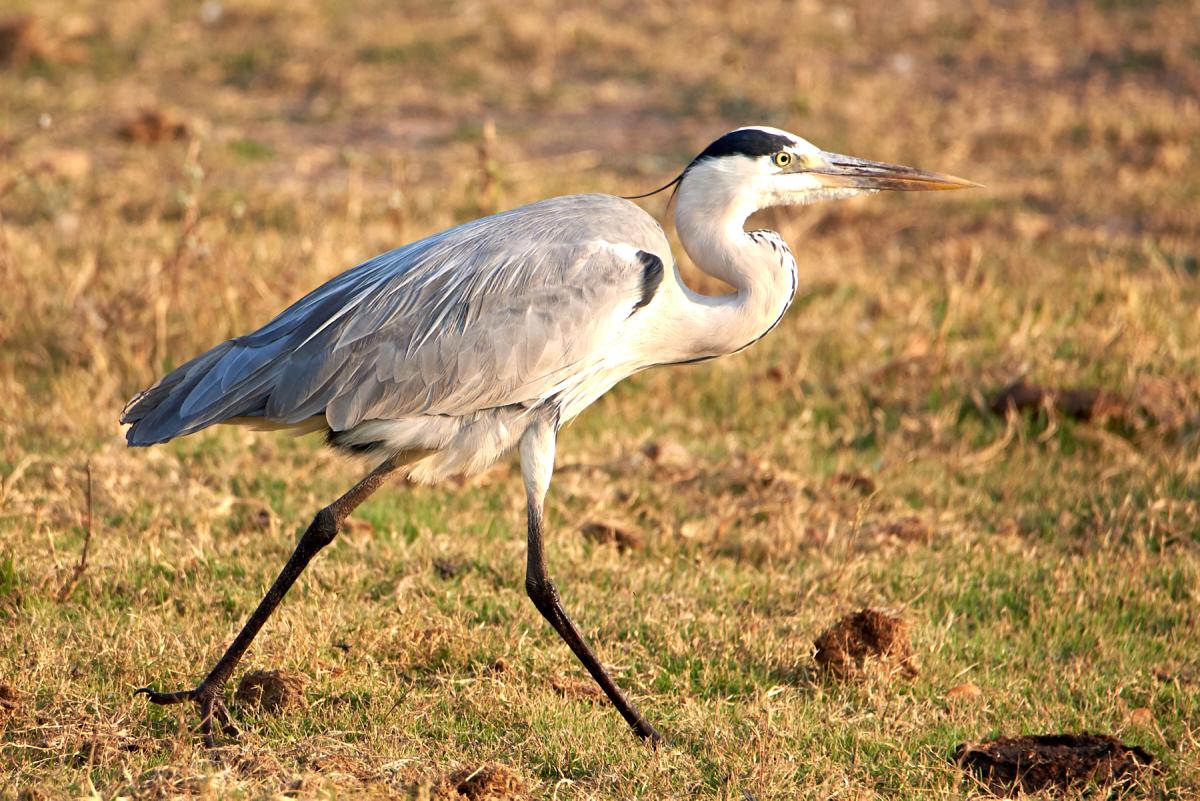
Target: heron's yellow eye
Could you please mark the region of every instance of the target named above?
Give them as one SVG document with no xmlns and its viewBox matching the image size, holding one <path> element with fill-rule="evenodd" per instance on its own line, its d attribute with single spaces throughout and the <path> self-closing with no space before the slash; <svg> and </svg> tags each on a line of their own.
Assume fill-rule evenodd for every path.
<svg viewBox="0 0 1200 801">
<path fill-rule="evenodd" d="M 774 162 L 778 167 L 783 168 L 787 167 L 793 162 L 793 155 L 785 151 L 777 153 L 774 157 Z"/>
</svg>

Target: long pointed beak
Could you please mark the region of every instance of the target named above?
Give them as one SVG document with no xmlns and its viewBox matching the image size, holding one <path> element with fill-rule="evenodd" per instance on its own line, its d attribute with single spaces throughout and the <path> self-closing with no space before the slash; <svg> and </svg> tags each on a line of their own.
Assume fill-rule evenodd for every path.
<svg viewBox="0 0 1200 801">
<path fill-rule="evenodd" d="M 825 187 L 909 191 L 936 190 L 948 190 L 981 187 L 978 183 L 950 175 L 920 170 L 910 167 L 873 161 L 832 153 L 824 153 L 804 167 L 804 171 L 814 175 Z"/>
</svg>

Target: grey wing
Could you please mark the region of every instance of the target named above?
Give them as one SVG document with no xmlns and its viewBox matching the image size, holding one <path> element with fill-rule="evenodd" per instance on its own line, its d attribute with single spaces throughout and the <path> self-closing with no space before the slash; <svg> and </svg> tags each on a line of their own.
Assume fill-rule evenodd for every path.
<svg viewBox="0 0 1200 801">
<path fill-rule="evenodd" d="M 551 200 L 480 220 L 383 255 L 345 273 L 309 294 L 255 333 L 224 343 L 186 364 L 132 401 L 123 415 L 131 445 L 156 443 L 235 417 L 257 417 L 291 426 L 322 414 L 333 431 L 345 430 L 366 419 L 393 419 L 422 414 L 457 415 L 480 409 L 544 400 L 593 360 L 661 279 L 666 242 L 659 226 L 636 206 L 604 196 L 576 196 Z"/>
</svg>

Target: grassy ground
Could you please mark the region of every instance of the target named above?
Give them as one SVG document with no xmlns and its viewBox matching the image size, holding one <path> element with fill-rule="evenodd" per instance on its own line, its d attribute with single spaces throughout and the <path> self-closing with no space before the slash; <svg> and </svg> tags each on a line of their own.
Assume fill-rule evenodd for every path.
<svg viewBox="0 0 1200 801">
<path fill-rule="evenodd" d="M 1145 785 L 1150 797 L 1185 799 L 1200 793 L 1200 353 L 1200 13 L 1193 2 L 987 2 L 503 3 L 225 4 L 157 3 L 15 2 L 37 16 L 41 33 L 0 67 L 0 677 L 0 797 L 334 796 L 427 793 L 430 778 L 487 763 L 508 767 L 536 798 L 956 798 L 976 792 L 947 759 L 956 743 L 994 735 L 1079 730 L 1111 732 L 1156 754 L 1165 770 Z M 793 129 L 829 149 L 957 173 L 989 188 L 939 197 L 879 197 L 766 217 L 793 244 L 802 277 L 798 300 L 777 331 L 749 352 L 706 366 L 654 371 L 623 384 L 563 433 L 550 513 L 552 568 L 576 619 L 672 746 L 655 752 L 638 745 L 524 596 L 521 490 L 511 463 L 463 486 L 383 491 L 311 568 L 256 643 L 243 668 L 282 668 L 307 678 L 303 705 L 279 716 L 239 709 L 243 738 L 209 754 L 188 731 L 191 717 L 129 697 L 134 686 L 190 687 L 239 626 L 312 514 L 363 471 L 307 440 L 221 429 L 148 451 L 125 451 L 117 418 L 124 401 L 167 369 L 219 340 L 248 330 L 324 278 L 383 249 L 488 211 L 571 190 L 634 193 L 660 184 L 719 132 L 758 121 Z M 901 612 L 910 625 L 919 674 L 840 683 L 816 671 L 811 640 L 841 614 L 868 604 Z M 990 393 L 1020 377 L 1047 387 L 1099 387 L 1122 408 L 1102 419 L 1075 421 L 1047 409 L 1005 419 L 988 411 Z M 185 124 L 188 136 L 152 144 L 124 141 L 115 131 L 145 107 Z M 617 520 L 643 537 L 625 551 L 579 535 L 594 520 Z M 969 681 L 983 693 L 955 700 L 947 691 Z"/>
</svg>

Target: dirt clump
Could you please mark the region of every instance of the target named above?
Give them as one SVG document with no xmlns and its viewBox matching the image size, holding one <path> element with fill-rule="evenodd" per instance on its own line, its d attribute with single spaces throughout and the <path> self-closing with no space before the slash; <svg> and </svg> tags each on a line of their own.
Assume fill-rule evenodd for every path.
<svg viewBox="0 0 1200 801">
<path fill-rule="evenodd" d="M 970 682 L 966 682 L 955 686 L 951 688 L 947 691 L 945 696 L 947 700 L 953 704 L 963 704 L 976 701 L 983 697 L 983 691 L 978 685 Z"/>
<path fill-rule="evenodd" d="M 187 125 L 175 119 L 168 113 L 160 110 L 146 109 L 137 116 L 123 123 L 117 131 L 119 137 L 127 141 L 142 144 L 146 144 L 185 139 L 189 133 Z"/>
<path fill-rule="evenodd" d="M 1013 797 L 1018 794 L 1077 789 L 1090 784 L 1104 786 L 1135 781 L 1144 771 L 1155 769 L 1153 757 L 1140 747 L 1126 745 L 1109 735 L 1083 733 L 1004 737 L 978 743 L 962 743 L 955 748 L 954 758 L 961 768 L 975 777 L 992 793 Z"/>
<path fill-rule="evenodd" d="M 50 801 L 53 797 L 49 791 L 39 786 L 26 787 L 21 789 L 16 796 L 16 801 Z"/>
<path fill-rule="evenodd" d="M 497 765 L 489 765 L 468 773 L 464 771 L 452 775 L 451 780 L 456 782 L 458 794 L 474 801 L 503 801 L 507 799 L 522 799 L 527 797 L 526 787 L 520 776 L 510 769 Z"/>
<path fill-rule="evenodd" d="M 1085 422 L 1107 423 L 1112 422 L 1131 431 L 1155 427 L 1168 431 L 1183 430 L 1195 422 L 1200 414 L 1200 394 L 1184 383 L 1161 377 L 1142 377 L 1126 397 L 1090 387 L 1058 388 L 1031 384 L 1019 379 L 997 391 L 988 399 L 988 408 L 992 413 L 1003 416 L 1010 412 L 1041 411 L 1052 410 L 1062 416 Z"/>
<path fill-rule="evenodd" d="M 874 609 L 863 609 L 843 617 L 814 640 L 816 662 L 822 669 L 839 678 L 848 678 L 863 674 L 870 664 L 885 667 L 888 673 L 901 673 L 908 676 L 916 675 L 907 625 L 902 619 Z"/>
<path fill-rule="evenodd" d="M 34 64 L 55 65 L 76 65 L 87 61 L 87 53 L 78 40 L 95 34 L 97 27 L 85 21 L 62 19 L 56 21 L 57 32 L 53 33 L 36 17 L 25 14 L 0 19 L 0 67 L 24 68 Z"/>
<path fill-rule="evenodd" d="M 0 684 L 0 714 L 15 712 L 22 704 L 23 700 L 21 693 L 9 684 Z"/>
<path fill-rule="evenodd" d="M 35 17 L 23 15 L 0 20 L 0 65 L 10 65 L 21 67 L 35 61 L 48 61 L 52 53 L 52 48 L 44 31 Z"/>
<path fill-rule="evenodd" d="M 831 476 L 828 483 L 832 486 L 843 487 L 857 492 L 864 496 L 874 495 L 878 488 L 876 482 L 868 476 L 856 473 L 847 473 L 843 472 Z"/>
<path fill-rule="evenodd" d="M 641 448 L 641 453 L 646 459 L 657 467 L 672 470 L 688 470 L 695 467 L 695 459 L 684 445 L 674 440 L 665 439 L 663 440 L 646 442 Z"/>
<path fill-rule="evenodd" d="M 279 670 L 255 670 L 243 676 L 239 683 L 234 697 L 239 704 L 260 709 L 269 713 L 277 713 L 302 703 L 304 699 L 304 690 L 309 680 L 302 676 Z"/>
<path fill-rule="evenodd" d="M 1134 708 L 1128 715 L 1127 719 L 1130 725 L 1142 728 L 1152 728 L 1155 724 L 1155 719 L 1152 709 L 1145 707 Z"/>
<path fill-rule="evenodd" d="M 916 543 L 930 544 L 933 540 L 933 533 L 930 527 L 918 517 L 906 516 L 879 524 L 871 528 L 870 532 L 878 539 L 893 542 Z"/>
<path fill-rule="evenodd" d="M 203 795 L 213 790 L 211 780 L 200 774 L 195 774 L 174 766 L 159 766 L 143 772 L 134 783 L 123 788 L 121 794 L 135 799 L 146 800 L 172 799 L 189 796 Z"/>
<path fill-rule="evenodd" d="M 644 538 L 641 532 L 632 526 L 611 521 L 590 521 L 580 526 L 580 533 L 590 541 L 602 544 L 614 544 L 621 553 L 633 550 L 639 550 L 644 547 Z"/>
<path fill-rule="evenodd" d="M 599 700 L 602 696 L 602 690 L 594 681 L 567 677 L 557 674 L 550 677 L 550 684 L 561 696 L 578 700 Z"/>
<path fill-rule="evenodd" d="M 1113 418 L 1122 418 L 1127 411 L 1125 402 L 1111 394 L 1094 388 L 1050 388 L 1027 383 L 1023 380 L 1017 380 L 995 393 L 989 402 L 989 408 L 994 414 L 1004 415 L 1011 411 L 1019 412 L 1052 408 L 1065 417 L 1083 421 L 1101 421 Z"/>
<path fill-rule="evenodd" d="M 463 561 L 453 559 L 435 558 L 431 564 L 436 575 L 443 580 L 450 580 L 460 575 L 466 570 L 467 566 Z"/>
<path fill-rule="evenodd" d="M 1149 425 L 1154 425 L 1168 431 L 1182 431 L 1200 420 L 1200 389 L 1189 386 L 1186 382 L 1159 376 L 1144 376 L 1139 379 L 1133 395 L 1142 419 L 1133 421 L 1135 429 Z"/>
<path fill-rule="evenodd" d="M 527 787 L 521 777 L 512 769 L 499 765 L 485 765 L 478 768 L 460 770 L 442 777 L 430 784 L 418 785 L 413 788 L 412 798 L 433 801 L 461 801 L 465 798 L 471 801 L 524 801 L 529 798 Z"/>
</svg>

